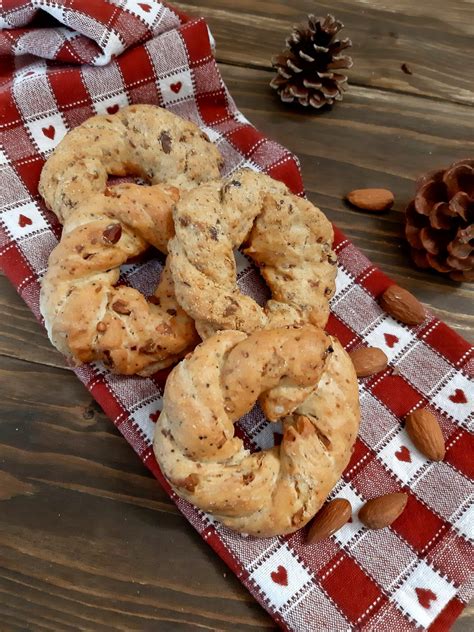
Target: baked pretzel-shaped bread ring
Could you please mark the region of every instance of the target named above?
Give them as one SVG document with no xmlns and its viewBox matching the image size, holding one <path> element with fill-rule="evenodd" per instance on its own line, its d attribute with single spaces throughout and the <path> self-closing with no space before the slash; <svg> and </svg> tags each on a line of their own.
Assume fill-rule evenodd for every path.
<svg viewBox="0 0 474 632">
<path fill-rule="evenodd" d="M 48 269 L 42 283 L 40 306 L 51 341 L 61 351 L 79 363 L 101 360 L 115 373 L 147 375 L 176 361 L 197 341 L 194 323 L 177 304 L 169 268 L 165 267 L 159 285 L 150 301 L 135 289 L 115 286 L 119 278 L 120 266 L 152 245 L 166 254 L 168 241 L 174 233 L 172 210 L 179 197 L 179 190 L 174 186 L 154 183 L 166 180 L 185 190 L 219 174 L 220 154 L 196 126 L 154 106 L 131 106 L 112 116 L 93 117 L 67 135 L 47 161 L 41 175 L 40 190 L 46 202 L 64 225 L 61 241 L 51 254 Z M 107 187 L 107 175 L 123 175 L 131 173 L 139 174 L 151 181 L 151 187 L 129 184 Z"/>
<path fill-rule="evenodd" d="M 44 165 L 40 179 L 39 190 L 47 205 L 58 217 L 63 225 L 81 203 L 95 193 L 105 195 L 108 176 L 139 176 L 152 185 L 164 183 L 184 190 L 192 188 L 205 181 L 219 177 L 222 158 L 217 148 L 195 124 L 185 120 L 162 108 L 151 105 L 132 105 L 119 110 L 115 115 L 95 115 L 69 132 L 62 140 Z"/>
<path fill-rule="evenodd" d="M 259 331 L 250 335 L 235 331 L 222 331 L 206 340 L 174 368 L 167 380 L 162 411 L 155 428 L 154 451 L 162 471 L 177 494 L 210 513 L 230 528 L 253 535 L 264 537 L 290 533 L 305 525 L 318 510 L 348 463 L 359 425 L 358 385 L 352 362 L 338 341 L 310 324 L 299 328 L 281 328 Z M 284 432 L 281 446 L 250 454 L 234 434 L 233 424 L 251 409 L 257 398 L 269 420 L 283 419 Z"/>
<path fill-rule="evenodd" d="M 332 249 L 333 231 L 331 224 L 322 212 L 307 200 L 293 195 L 285 185 L 263 174 L 243 169 L 226 179 L 205 183 L 181 197 L 174 212 L 176 236 L 169 243 L 170 262 L 177 298 L 184 309 L 195 319 L 198 332 L 204 339 L 219 330 L 234 329 L 249 333 L 258 329 L 309 323 L 324 327 L 329 313 L 329 301 L 335 290 L 336 256 Z M 271 291 L 272 297 L 263 308 L 250 297 L 241 293 L 236 284 L 236 265 L 232 249 L 245 244 L 243 252 L 251 257 L 259 268 Z"/>
</svg>

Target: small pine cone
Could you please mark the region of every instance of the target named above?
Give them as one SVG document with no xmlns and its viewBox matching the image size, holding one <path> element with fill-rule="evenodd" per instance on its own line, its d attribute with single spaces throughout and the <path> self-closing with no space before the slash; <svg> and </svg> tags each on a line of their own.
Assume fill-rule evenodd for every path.
<svg viewBox="0 0 474 632">
<path fill-rule="evenodd" d="M 319 18 L 309 14 L 307 24 L 296 26 L 286 41 L 287 48 L 272 59 L 272 65 L 278 72 L 270 84 L 278 93 L 283 102 L 288 103 L 296 100 L 303 106 L 311 106 L 318 109 L 327 104 L 332 106 L 335 101 L 341 100 L 347 85 L 347 76 L 339 71 L 351 67 L 353 62 L 350 56 L 340 54 L 343 50 L 351 46 L 351 40 L 347 38 L 342 40 L 334 38 L 344 25 L 329 14 L 326 18 Z"/>
<path fill-rule="evenodd" d="M 423 268 L 431 267 L 440 272 L 449 275 L 454 281 L 474 281 L 474 160 L 466 159 L 452 164 L 448 169 L 430 172 L 418 180 L 415 199 L 407 206 L 405 233 L 411 248 L 412 257 L 416 265 Z"/>
</svg>

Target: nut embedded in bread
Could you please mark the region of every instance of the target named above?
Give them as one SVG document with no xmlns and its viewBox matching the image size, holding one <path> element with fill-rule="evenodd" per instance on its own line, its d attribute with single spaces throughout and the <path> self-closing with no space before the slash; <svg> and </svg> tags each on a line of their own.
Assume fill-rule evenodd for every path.
<svg viewBox="0 0 474 632">
<path fill-rule="evenodd" d="M 234 329 L 249 333 L 258 329 L 309 323 L 324 327 L 329 314 L 329 301 L 334 293 L 337 257 L 332 249 L 333 231 L 331 224 L 324 214 L 307 200 L 293 195 L 286 186 L 264 174 L 242 169 L 226 179 L 206 183 L 183 195 L 174 212 L 176 235 L 169 243 L 170 263 L 178 301 L 196 321 L 196 327 L 201 337 L 205 338 L 222 329 Z M 239 291 L 236 281 L 236 267 L 233 250 L 242 244 L 246 247 L 242 251 L 255 262 L 272 293 L 272 297 L 263 308 L 250 297 Z"/>
<path fill-rule="evenodd" d="M 158 286 L 150 301 L 133 288 L 118 285 L 120 266 L 152 245 L 166 254 L 168 241 L 174 234 L 172 212 L 181 191 L 218 176 L 221 158 L 217 149 L 197 126 L 155 106 L 138 105 L 125 108 L 113 115 L 93 117 L 67 134 L 47 161 L 42 171 L 39 188 L 47 204 L 64 224 L 61 241 L 51 254 L 48 269 L 42 283 L 40 306 L 51 341 L 61 351 L 79 363 L 100 360 L 116 373 L 147 375 L 176 361 L 198 341 L 193 322 L 177 302 L 169 267 L 165 268 Z M 108 175 L 120 176 L 137 174 L 148 180 L 150 187 L 130 183 L 107 187 Z"/>
<path fill-rule="evenodd" d="M 258 331 L 250 335 L 233 330 L 222 331 L 207 339 L 173 369 L 166 385 L 162 412 L 155 427 L 154 451 L 161 470 L 177 493 L 203 510 L 212 513 L 229 528 L 262 537 L 290 533 L 305 525 L 316 513 L 339 478 L 349 459 L 359 425 L 359 409 L 357 380 L 352 363 L 338 341 L 314 326 L 307 325 L 300 328 L 280 328 Z M 234 423 L 253 406 L 257 398 L 268 419 L 283 418 L 284 433 L 281 445 L 261 452 L 248 453 L 240 439 L 234 436 Z"/>
</svg>

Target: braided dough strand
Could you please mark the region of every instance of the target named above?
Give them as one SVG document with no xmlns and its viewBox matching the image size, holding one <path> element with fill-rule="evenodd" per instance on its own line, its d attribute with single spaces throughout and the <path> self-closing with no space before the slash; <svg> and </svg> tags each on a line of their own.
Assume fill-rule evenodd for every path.
<svg viewBox="0 0 474 632">
<path fill-rule="evenodd" d="M 172 212 L 181 192 L 219 175 L 220 153 L 197 126 L 155 106 L 142 105 L 125 108 L 114 115 L 93 117 L 67 134 L 47 161 L 42 171 L 39 188 L 48 207 L 52 209 L 63 224 L 62 239 L 50 256 L 48 269 L 42 283 L 40 306 L 51 341 L 58 349 L 78 362 L 102 361 L 115 373 L 147 375 L 176 361 L 198 341 L 193 322 L 176 301 L 171 273 L 166 265 L 158 287 L 150 301 L 135 289 L 117 285 L 121 264 L 145 251 L 151 244 L 166 254 L 168 241 L 174 234 Z M 129 184 L 107 187 L 108 175 L 122 176 L 137 174 L 148 180 L 150 186 Z"/>
<path fill-rule="evenodd" d="M 172 371 L 166 384 L 163 410 L 156 424 L 154 450 L 161 469 L 177 493 L 205 511 L 209 511 L 230 528 L 258 536 L 269 536 L 290 533 L 302 527 L 317 511 L 340 476 L 349 459 L 359 424 L 358 386 L 352 363 L 338 341 L 317 328 L 307 325 L 299 329 L 281 328 L 248 334 L 236 331 L 223 331 L 208 339 Z M 243 414 L 249 411 L 258 397 L 264 410 L 283 418 L 284 434 L 281 445 L 265 451 L 250 454 L 234 434 L 233 424 Z"/>
<path fill-rule="evenodd" d="M 225 180 L 205 183 L 182 197 L 174 211 L 176 235 L 169 243 L 170 261 L 178 301 L 196 321 L 197 329 L 203 339 L 221 329 L 236 329 L 250 333 L 258 329 L 310 323 L 320 326 L 325 326 L 329 312 L 328 302 L 335 290 L 336 257 L 332 249 L 333 233 L 332 226 L 323 213 L 308 201 L 292 194 L 285 185 L 263 174 L 244 169 Z M 263 309 L 251 298 L 242 294 L 236 285 L 236 265 L 232 250 L 244 243 L 244 251 L 259 267 L 272 292 L 272 298 Z"/>
<path fill-rule="evenodd" d="M 83 201 L 95 193 L 103 194 L 106 188 L 108 176 L 140 176 L 152 184 L 164 183 L 186 190 L 213 178 L 218 178 L 222 159 L 218 150 L 196 125 L 179 117 L 164 109 L 150 105 L 133 105 L 122 109 L 114 115 L 100 115 L 92 117 L 66 135 L 46 162 L 40 178 L 39 190 L 47 205 L 58 217 L 63 224 Z"/>
<path fill-rule="evenodd" d="M 167 238 L 172 234 L 171 209 L 177 198 L 177 190 L 150 187 L 125 184 L 114 187 L 113 194 L 106 196 L 101 212 L 97 213 L 96 195 L 84 202 L 64 228 L 61 241 L 51 254 L 47 271 L 42 283 L 40 306 L 51 341 L 62 352 L 80 362 L 102 361 L 116 372 L 126 374 L 149 374 L 179 359 L 197 340 L 192 322 L 176 301 L 169 266 L 165 267 L 153 297 L 148 300 L 135 289 L 117 285 L 122 264 L 146 250 L 150 242 L 164 251 Z M 150 234 L 154 226 L 162 228 L 155 234 Z M 143 226 L 143 233 L 139 232 L 138 226 Z"/>
</svg>

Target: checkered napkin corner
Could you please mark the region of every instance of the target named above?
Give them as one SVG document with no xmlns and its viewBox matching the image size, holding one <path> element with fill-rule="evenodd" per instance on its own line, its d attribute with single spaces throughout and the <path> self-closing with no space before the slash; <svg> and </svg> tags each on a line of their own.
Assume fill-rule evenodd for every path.
<svg viewBox="0 0 474 632">
<path fill-rule="evenodd" d="M 4 0 L 0 5 L 0 28 L 4 30 L 0 34 L 0 55 L 21 56 L 29 54 L 47 59 L 73 64 L 105 65 L 130 47 L 167 31 L 178 27 L 187 20 L 186 16 L 178 11 L 153 0 L 69 0 Z"/>
<path fill-rule="evenodd" d="M 159 414 L 166 371 L 149 378 L 114 376 L 98 365 L 87 365 L 75 371 L 141 458 L 168 491 L 186 517 L 283 628 L 296 631 L 319 630 L 410 630 L 416 628 L 446 630 L 472 596 L 474 520 L 472 508 L 474 393 L 472 382 L 473 349 L 443 323 L 431 317 L 418 328 L 407 328 L 383 313 L 375 299 L 391 282 L 336 229 L 336 245 L 339 261 L 337 286 L 328 327 L 350 350 L 364 343 L 383 348 L 391 365 L 379 375 L 362 380 L 360 386 L 362 417 L 361 429 L 350 464 L 331 495 L 349 499 L 354 510 L 352 520 L 330 539 L 309 547 L 304 545 L 301 531 L 288 537 L 260 540 L 237 535 L 174 495 L 160 473 L 151 449 L 154 424 Z M 46 267 L 48 255 L 57 242 L 60 228 L 53 215 L 44 208 L 36 188 L 44 160 L 67 131 L 96 113 L 112 113 L 129 103 L 156 103 L 199 124 L 217 144 L 225 160 L 225 173 L 246 165 L 285 181 L 296 193 L 303 193 L 297 161 L 288 151 L 261 135 L 239 112 L 224 85 L 213 58 L 206 24 L 202 20 L 188 21 L 182 18 L 171 26 L 150 32 L 147 40 L 129 48 L 106 65 L 57 63 L 71 60 L 60 46 L 54 54 L 50 47 L 51 29 L 61 35 L 64 25 L 35 33 L 35 52 L 44 51 L 44 57 L 56 56 L 53 62 L 23 54 L 0 66 L 0 110 L 2 117 L 0 163 L 0 265 L 38 318 L 39 281 Z M 439 419 L 448 446 L 444 462 L 431 464 L 418 453 L 403 431 L 401 420 L 409 411 L 426 405 Z M 389 529 L 367 532 L 357 519 L 357 511 L 366 498 L 401 489 L 409 494 L 407 509 Z M 281 426 L 268 423 L 255 409 L 239 423 L 239 433 L 250 447 L 263 450 L 278 441 Z M 163 263 L 152 258 L 124 267 L 122 280 L 148 295 L 153 290 Z M 42 1 L 4 3 L 1 15 L 13 34 L 20 27 L 33 32 L 31 7 L 43 5 Z M 261 300 L 266 291 L 259 275 L 245 256 L 238 254 L 238 281 L 242 290 Z M 55 2 L 57 20 L 66 12 L 77 23 L 105 2 L 70 0 L 66 3 Z M 117 30 L 113 23 L 95 14 L 103 42 Z M 153 0 L 145 0 L 155 15 L 176 15 L 174 11 Z M 125 1 L 106 4 L 129 11 L 138 4 Z"/>
</svg>

